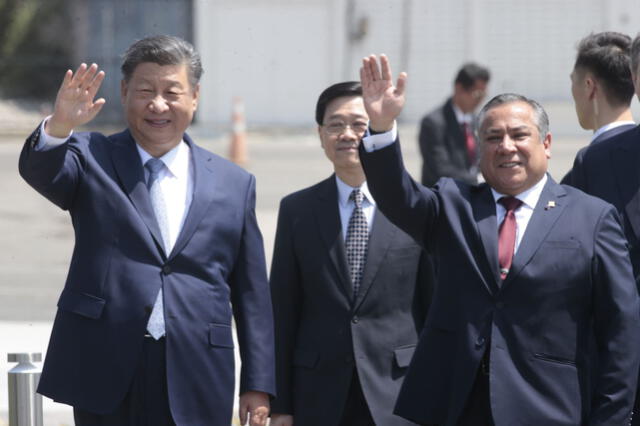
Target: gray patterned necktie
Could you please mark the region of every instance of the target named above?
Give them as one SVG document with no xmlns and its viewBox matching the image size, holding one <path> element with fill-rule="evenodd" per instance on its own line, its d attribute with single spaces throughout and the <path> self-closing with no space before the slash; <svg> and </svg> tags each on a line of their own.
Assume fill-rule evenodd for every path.
<svg viewBox="0 0 640 426">
<path fill-rule="evenodd" d="M 165 253 L 169 254 L 169 230 L 165 200 L 158 179 L 160 173 L 165 164 L 160 160 L 155 158 L 151 158 L 144 164 L 149 172 L 149 177 L 147 183 L 151 202 L 162 237 Z M 162 288 L 160 288 L 151 314 L 148 321 L 147 329 L 154 339 L 159 340 L 165 333 L 165 328 L 163 304 Z"/>
<path fill-rule="evenodd" d="M 364 194 L 358 189 L 354 189 L 351 194 L 349 199 L 354 201 L 355 206 L 349 221 L 345 243 L 347 260 L 350 270 L 351 279 L 353 287 L 353 300 L 357 298 L 367 254 L 367 247 L 369 235 L 367 221 L 362 208 L 362 204 L 364 199 Z"/>
</svg>

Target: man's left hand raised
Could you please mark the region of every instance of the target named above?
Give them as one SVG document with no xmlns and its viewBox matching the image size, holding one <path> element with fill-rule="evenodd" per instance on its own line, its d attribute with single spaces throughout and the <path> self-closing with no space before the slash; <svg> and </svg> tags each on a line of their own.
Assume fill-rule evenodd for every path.
<svg viewBox="0 0 640 426">
<path fill-rule="evenodd" d="M 400 73 L 396 86 L 393 85 L 391 69 L 388 58 L 384 54 L 380 56 L 380 67 L 378 64 L 377 57 L 373 55 L 363 58 L 363 65 L 360 70 L 360 74 L 363 91 L 363 96 L 364 104 L 370 120 L 369 125 L 370 129 L 376 132 L 383 132 L 390 131 L 393 127 L 395 120 L 402 110 L 405 100 L 405 91 L 407 76 L 405 72 Z"/>
<path fill-rule="evenodd" d="M 269 399 L 269 395 L 263 392 L 249 391 L 240 395 L 239 407 L 240 425 L 246 425 L 249 419 L 249 426 L 266 426 L 270 408 Z"/>
</svg>

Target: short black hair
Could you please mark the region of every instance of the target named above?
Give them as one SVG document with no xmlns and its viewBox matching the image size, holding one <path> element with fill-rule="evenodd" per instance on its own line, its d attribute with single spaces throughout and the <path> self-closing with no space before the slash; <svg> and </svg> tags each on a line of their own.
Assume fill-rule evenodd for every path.
<svg viewBox="0 0 640 426">
<path fill-rule="evenodd" d="M 578 45 L 578 51 L 574 67 L 574 71 L 581 72 L 588 71 L 594 74 L 603 87 L 605 96 L 609 103 L 614 106 L 629 105 L 634 93 L 634 88 L 631 74 L 630 59 L 631 38 L 624 34 L 616 32 L 593 33 L 582 39 Z"/>
<path fill-rule="evenodd" d="M 187 65 L 189 77 L 189 81 L 192 87 L 197 85 L 201 77 L 203 70 L 199 53 L 195 49 L 192 44 L 176 36 L 162 35 L 157 35 L 144 38 L 133 43 L 124 54 L 121 69 L 125 81 L 129 81 L 136 67 L 142 63 L 149 62 L 164 66 L 165 65 Z"/>
<path fill-rule="evenodd" d="M 630 53 L 630 58 L 632 69 L 632 74 L 637 75 L 638 71 L 638 67 L 640 67 L 640 32 L 634 39 L 631 46 Z"/>
<path fill-rule="evenodd" d="M 330 102 L 337 98 L 353 96 L 362 96 L 362 87 L 360 82 L 354 81 L 349 81 L 347 82 L 343 82 L 332 85 L 325 89 L 319 96 L 316 106 L 316 121 L 318 125 L 322 125 L 323 123 L 325 112 L 327 107 Z"/>
<path fill-rule="evenodd" d="M 464 64 L 459 70 L 454 81 L 455 84 L 459 84 L 465 89 L 469 89 L 479 80 L 487 83 L 490 79 L 490 73 L 488 69 L 473 62 L 469 62 Z"/>
</svg>

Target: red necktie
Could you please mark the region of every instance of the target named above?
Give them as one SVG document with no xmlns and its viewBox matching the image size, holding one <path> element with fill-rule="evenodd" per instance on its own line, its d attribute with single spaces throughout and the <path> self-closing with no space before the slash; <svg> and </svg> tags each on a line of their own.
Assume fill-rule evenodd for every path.
<svg viewBox="0 0 640 426">
<path fill-rule="evenodd" d="M 465 137 L 466 146 L 469 162 L 469 164 L 474 164 L 476 159 L 476 142 L 472 131 L 469 124 L 465 122 L 463 125 L 463 130 Z"/>
<path fill-rule="evenodd" d="M 516 234 L 516 225 L 515 210 L 520 207 L 522 201 L 514 197 L 510 196 L 501 198 L 497 201 L 506 208 L 506 214 L 499 228 L 498 255 L 501 280 L 505 279 L 511 266 L 514 253 Z"/>
</svg>

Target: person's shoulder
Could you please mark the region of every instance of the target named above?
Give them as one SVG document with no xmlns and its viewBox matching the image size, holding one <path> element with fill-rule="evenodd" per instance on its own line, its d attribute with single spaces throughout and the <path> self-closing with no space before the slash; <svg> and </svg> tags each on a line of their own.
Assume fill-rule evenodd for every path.
<svg viewBox="0 0 640 426">
<path fill-rule="evenodd" d="M 599 143 L 590 145 L 583 149 L 582 155 L 585 161 L 596 161 L 608 158 L 607 155 L 612 152 L 620 150 L 634 152 L 640 151 L 640 126 L 637 126 L 629 130 L 616 135 L 605 140 Z"/>
<path fill-rule="evenodd" d="M 562 184 L 558 184 L 565 193 L 567 201 L 567 205 L 569 205 L 580 210 L 599 212 L 604 210 L 615 209 L 610 203 L 598 197 L 586 193 L 579 189 L 569 185 Z"/>
<path fill-rule="evenodd" d="M 205 163 L 210 165 L 211 169 L 216 171 L 216 173 L 222 173 L 236 179 L 249 179 L 252 175 L 242 167 L 225 158 L 206 149 L 198 145 L 190 139 L 190 147 L 192 150 L 194 156 L 199 156 Z"/>
<path fill-rule="evenodd" d="M 332 174 L 332 176 L 322 181 L 315 184 L 291 193 L 282 198 L 281 203 L 281 207 L 286 207 L 290 208 L 308 206 L 310 202 L 320 197 L 329 200 L 329 194 L 337 194 L 337 190 L 335 187 L 335 178 Z M 337 198 L 333 201 L 337 202 Z"/>
<path fill-rule="evenodd" d="M 434 122 L 439 123 L 444 121 L 446 113 L 447 106 L 449 103 L 448 99 L 445 103 L 439 105 L 427 113 L 422 119 L 422 123 Z"/>
</svg>

